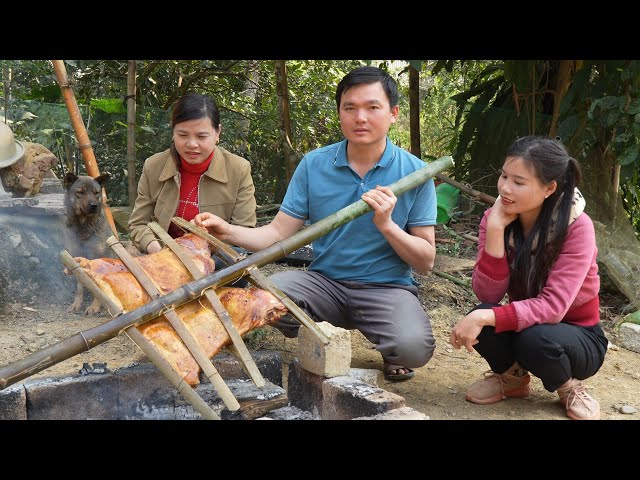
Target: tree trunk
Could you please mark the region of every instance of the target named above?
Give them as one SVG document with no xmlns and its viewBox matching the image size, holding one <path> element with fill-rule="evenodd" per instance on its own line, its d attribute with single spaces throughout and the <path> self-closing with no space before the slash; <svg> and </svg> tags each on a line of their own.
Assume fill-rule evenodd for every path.
<svg viewBox="0 0 640 480">
<path fill-rule="evenodd" d="M 286 185 L 288 185 L 291 178 L 296 167 L 297 160 L 290 141 L 291 135 L 291 129 L 288 90 L 287 79 L 286 64 L 284 60 L 275 60 L 275 66 L 276 82 L 277 102 L 279 118 L 279 125 L 281 144 L 284 157 L 284 163 L 286 179 Z"/>
<path fill-rule="evenodd" d="M 419 71 L 412 66 L 409 66 L 409 93 L 410 115 L 410 127 L 411 153 L 421 159 L 420 130 L 420 113 L 419 90 Z"/>
<path fill-rule="evenodd" d="M 134 205 L 137 194 L 135 143 L 136 111 L 136 100 L 135 96 L 136 90 L 136 60 L 128 60 L 127 91 L 127 152 L 128 166 L 127 170 L 128 176 L 128 201 L 130 206 Z"/>
</svg>

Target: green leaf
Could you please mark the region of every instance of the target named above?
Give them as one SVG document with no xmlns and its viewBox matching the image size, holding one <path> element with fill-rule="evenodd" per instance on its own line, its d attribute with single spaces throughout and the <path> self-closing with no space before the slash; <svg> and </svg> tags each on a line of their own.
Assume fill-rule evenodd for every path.
<svg viewBox="0 0 640 480">
<path fill-rule="evenodd" d="M 570 138 L 574 133 L 578 125 L 579 121 L 578 115 L 572 115 L 559 123 L 558 128 L 558 134 L 562 139 L 566 140 Z"/>
<path fill-rule="evenodd" d="M 154 134 L 155 136 L 156 132 L 153 128 L 152 128 L 148 126 L 140 126 L 140 129 L 148 133 Z"/>
<path fill-rule="evenodd" d="M 630 102 L 629 108 L 627 113 L 633 115 L 640 113 L 640 98 L 637 98 Z"/>
<path fill-rule="evenodd" d="M 636 144 L 629 147 L 619 156 L 618 161 L 621 165 L 626 165 L 630 164 L 635 161 L 638 157 L 640 146 Z"/>
<path fill-rule="evenodd" d="M 409 60 L 409 64 L 420 73 L 422 66 L 422 61 L 420 60 Z"/>
<path fill-rule="evenodd" d="M 127 110 L 123 103 L 121 99 L 115 98 L 109 98 L 105 99 L 92 99 L 90 102 L 90 106 L 99 110 L 101 110 L 107 113 L 126 113 Z"/>
</svg>

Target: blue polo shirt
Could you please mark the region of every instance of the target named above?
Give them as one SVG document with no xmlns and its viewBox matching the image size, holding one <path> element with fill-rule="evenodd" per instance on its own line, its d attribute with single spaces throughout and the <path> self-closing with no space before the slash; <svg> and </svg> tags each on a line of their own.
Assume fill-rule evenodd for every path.
<svg viewBox="0 0 640 480">
<path fill-rule="evenodd" d="M 297 219 L 308 220 L 312 224 L 361 199 L 361 195 L 377 186 L 387 186 L 405 176 L 425 166 L 424 162 L 408 152 L 396 146 L 387 138 L 386 148 L 379 162 L 362 178 L 349 166 L 346 154 L 347 140 L 311 151 L 301 161 L 295 171 L 280 209 L 285 213 Z M 373 212 L 371 211 L 313 241 L 314 259 L 309 268 L 335 280 L 347 280 L 368 283 L 393 283 L 407 285 L 413 284 L 410 266 L 399 257 L 373 223 Z M 392 214 L 393 221 L 406 231 L 408 227 L 435 225 L 437 213 L 435 188 L 433 178 L 417 187 L 399 196 Z"/>
</svg>

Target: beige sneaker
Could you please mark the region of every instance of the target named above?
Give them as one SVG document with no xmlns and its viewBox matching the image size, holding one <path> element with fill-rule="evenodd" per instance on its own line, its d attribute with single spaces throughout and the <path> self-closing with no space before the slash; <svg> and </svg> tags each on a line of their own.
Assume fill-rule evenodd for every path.
<svg viewBox="0 0 640 480">
<path fill-rule="evenodd" d="M 587 392 L 586 386 L 579 380 L 572 378 L 557 390 L 561 402 L 566 408 L 568 417 L 574 420 L 600 420 L 600 410 L 599 403 L 591 396 Z"/>
<path fill-rule="evenodd" d="M 496 374 L 490 370 L 484 373 L 486 377 L 473 383 L 468 389 L 465 397 L 467 401 L 478 404 L 491 404 L 500 401 L 509 397 L 525 397 L 530 395 L 530 375 L 525 371 L 520 368 L 513 367 L 503 374 Z"/>
</svg>

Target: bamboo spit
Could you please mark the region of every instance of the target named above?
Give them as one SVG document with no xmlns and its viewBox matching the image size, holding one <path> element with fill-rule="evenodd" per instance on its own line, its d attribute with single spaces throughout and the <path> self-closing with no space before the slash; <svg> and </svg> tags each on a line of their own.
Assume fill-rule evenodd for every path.
<svg viewBox="0 0 640 480">
<path fill-rule="evenodd" d="M 176 313 L 174 308 L 171 307 L 163 312 L 163 316 L 167 319 L 182 341 L 188 349 L 220 396 L 229 410 L 234 411 L 240 408 L 239 404 L 228 387 L 219 374 L 215 367 L 202 349 L 196 338 L 190 332 L 180 317 Z M 116 238 L 112 236 L 107 239 L 107 243 L 114 251 L 142 286 L 151 298 L 156 299 L 162 296 L 160 292 L 146 272 L 142 269 Z M 135 341 L 128 328 L 126 333 Z"/>
<path fill-rule="evenodd" d="M 58 363 L 90 349 L 120 334 L 124 329 L 141 324 L 158 316 L 166 304 L 179 305 L 200 296 L 204 289 L 217 287 L 240 278 L 246 269 L 254 265 L 258 267 L 266 265 L 307 244 L 346 223 L 372 210 L 364 201 L 360 200 L 297 232 L 293 235 L 257 252 L 237 263 L 187 284 L 162 297 L 132 311 L 121 315 L 103 324 L 84 331 L 33 353 L 20 360 L 11 363 L 0 368 L 0 390 Z M 427 181 L 437 173 L 453 166 L 453 157 L 447 156 L 439 159 L 389 185 L 396 196 L 400 195 Z"/>
<path fill-rule="evenodd" d="M 204 293 L 205 297 L 211 305 L 215 313 L 227 332 L 233 344 L 240 353 L 240 358 L 255 385 L 261 389 L 265 385 L 265 381 L 250 354 L 234 324 L 230 316 L 214 291 L 207 289 Z M 154 232 L 179 258 L 195 280 L 204 276 L 192 260 L 191 258 L 183 254 L 182 247 L 174 241 L 162 227 L 155 222 L 150 222 L 149 226 Z"/>
<path fill-rule="evenodd" d="M 158 369 L 185 398 L 204 419 L 219 420 L 218 416 L 211 408 L 182 378 L 160 354 L 152 344 L 139 332 L 135 326 L 131 326 L 123 330 L 131 339 L 147 356 Z M 124 311 L 118 306 L 101 290 L 97 286 L 74 260 L 67 251 L 63 250 L 60 254 L 63 264 L 76 275 L 78 281 L 91 291 L 109 310 L 112 315 L 119 315 Z M 230 410 L 236 410 L 240 407 L 230 391 L 232 400 L 231 405 L 238 404 L 237 408 L 231 409 L 225 400 L 225 403 Z M 87 350 L 90 348 L 87 342 Z M 221 392 L 221 398 L 225 399 Z M 222 382 L 227 389 L 229 388 Z"/>
</svg>

